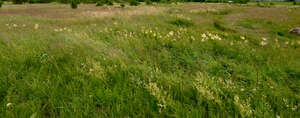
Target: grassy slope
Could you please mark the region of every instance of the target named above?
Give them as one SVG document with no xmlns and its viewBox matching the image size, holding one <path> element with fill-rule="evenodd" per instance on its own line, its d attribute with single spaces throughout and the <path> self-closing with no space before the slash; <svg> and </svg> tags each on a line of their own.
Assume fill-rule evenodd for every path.
<svg viewBox="0 0 300 118">
<path fill-rule="evenodd" d="M 266 8 L 258 8 L 254 6 L 239 6 L 219 4 L 186 4 L 157 6 L 156 8 L 138 12 L 134 9 L 147 9 L 148 7 L 134 7 L 122 9 L 119 15 L 114 15 L 121 8 L 97 8 L 82 4 L 78 10 L 70 10 L 68 6 L 52 4 L 48 5 L 5 6 L 0 11 L 0 117 L 28 117 L 32 116 L 43 117 L 226 117 L 294 117 L 299 116 L 300 51 L 299 36 L 286 33 L 290 28 L 299 26 L 299 7 L 285 6 Z M 80 17 L 76 15 L 89 10 L 96 10 L 93 16 Z M 219 36 L 222 40 L 212 39 Z M 204 33 L 208 38 L 202 38 Z M 39 27 L 34 29 L 36 23 Z M 152 14 L 146 14 L 150 10 Z M 101 14 L 105 11 L 109 14 Z"/>
</svg>

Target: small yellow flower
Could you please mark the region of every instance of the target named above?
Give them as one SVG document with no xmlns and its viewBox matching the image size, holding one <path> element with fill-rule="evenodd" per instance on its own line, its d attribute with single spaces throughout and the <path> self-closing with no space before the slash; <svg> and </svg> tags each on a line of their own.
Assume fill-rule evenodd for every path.
<svg viewBox="0 0 300 118">
<path fill-rule="evenodd" d="M 243 36 L 239 37 L 243 40 L 245 40 L 245 37 Z"/>
<path fill-rule="evenodd" d="M 6 106 L 9 107 L 13 104 L 11 103 L 7 103 Z"/>
<path fill-rule="evenodd" d="M 202 36 L 202 38 L 206 38 L 207 37 L 206 34 L 203 33 Z"/>
<path fill-rule="evenodd" d="M 263 41 L 259 44 L 262 46 L 268 45 L 267 44 L 267 42 Z"/>
<path fill-rule="evenodd" d="M 34 29 L 38 30 L 37 29 L 39 28 L 39 24 L 35 24 Z"/>
<path fill-rule="evenodd" d="M 173 30 L 172 32 L 171 30 L 169 33 L 170 36 L 173 36 L 174 34 Z"/>
</svg>

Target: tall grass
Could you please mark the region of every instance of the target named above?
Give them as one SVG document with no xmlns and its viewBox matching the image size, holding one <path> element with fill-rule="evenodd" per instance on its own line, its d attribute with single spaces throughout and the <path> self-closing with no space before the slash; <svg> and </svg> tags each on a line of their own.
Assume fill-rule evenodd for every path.
<svg viewBox="0 0 300 118">
<path fill-rule="evenodd" d="M 0 37 L 0 116 L 5 117 L 225 117 L 297 117 L 299 113 L 299 93 L 300 63 L 299 50 L 300 44 L 295 35 L 288 35 L 278 36 L 270 31 L 283 32 L 284 26 L 274 24 L 259 20 L 247 20 L 242 22 L 265 27 L 270 37 L 261 37 L 257 35 L 245 34 L 241 31 L 232 32 L 226 28 L 222 28 L 227 21 L 224 21 L 220 24 L 212 23 L 208 26 L 195 22 L 199 16 L 191 13 L 185 16 L 191 15 L 191 20 L 174 19 L 170 14 L 163 13 L 158 15 L 147 15 L 128 17 L 120 17 L 100 19 L 63 19 L 57 20 L 33 17 L 28 18 L 29 22 L 25 22 L 19 17 L 12 17 L 0 19 Z M 285 37 L 277 39 L 271 39 L 271 37 Z"/>
</svg>

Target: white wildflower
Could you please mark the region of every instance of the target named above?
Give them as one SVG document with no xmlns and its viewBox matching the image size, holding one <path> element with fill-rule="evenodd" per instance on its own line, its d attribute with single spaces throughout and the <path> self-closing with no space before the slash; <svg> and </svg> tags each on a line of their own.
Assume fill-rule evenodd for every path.
<svg viewBox="0 0 300 118">
<path fill-rule="evenodd" d="M 202 36 L 202 38 L 206 38 L 207 37 L 206 34 L 203 33 Z"/>
<path fill-rule="evenodd" d="M 243 36 L 239 37 L 243 40 L 245 40 L 245 37 Z"/>
<path fill-rule="evenodd" d="M 194 40 L 195 40 L 194 36 L 191 36 L 191 39 Z"/>
<path fill-rule="evenodd" d="M 13 104 L 11 103 L 7 103 L 6 106 L 9 107 Z"/>
<path fill-rule="evenodd" d="M 93 72 L 95 70 L 91 68 L 91 69 L 88 70 L 91 72 Z"/>
<path fill-rule="evenodd" d="M 287 41 L 284 43 L 287 45 L 290 43 Z"/>
<path fill-rule="evenodd" d="M 267 44 L 267 42 L 263 41 L 259 44 L 262 46 L 268 45 Z"/>
<path fill-rule="evenodd" d="M 266 41 L 267 39 L 264 37 L 262 37 L 262 40 Z"/>
<path fill-rule="evenodd" d="M 173 36 L 174 34 L 173 30 L 172 32 L 171 30 L 169 33 L 170 36 Z"/>
</svg>

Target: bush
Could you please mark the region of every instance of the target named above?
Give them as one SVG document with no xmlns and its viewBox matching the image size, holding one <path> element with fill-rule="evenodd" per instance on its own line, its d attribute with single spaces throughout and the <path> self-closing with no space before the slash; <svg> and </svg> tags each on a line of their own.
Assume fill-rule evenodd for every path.
<svg viewBox="0 0 300 118">
<path fill-rule="evenodd" d="M 12 0 L 13 4 L 23 4 L 25 1 L 26 0 Z"/>
<path fill-rule="evenodd" d="M 4 1 L 0 0 L 0 9 L 2 6 L 3 2 Z"/>
<path fill-rule="evenodd" d="M 233 0 L 234 3 L 245 4 L 246 4 L 250 1 L 248 0 Z"/>
<path fill-rule="evenodd" d="M 145 0 L 145 4 L 148 5 L 152 5 L 152 1 L 150 0 Z"/>
<path fill-rule="evenodd" d="M 107 0 L 106 4 L 111 6 L 114 5 L 113 1 L 111 0 Z"/>
<path fill-rule="evenodd" d="M 97 1 L 96 4 L 96 6 L 103 6 L 104 4 L 104 2 L 102 1 Z"/>
<path fill-rule="evenodd" d="M 124 8 L 125 6 L 124 2 L 123 4 L 122 2 L 120 5 L 121 8 Z"/>
<path fill-rule="evenodd" d="M 72 9 L 76 9 L 78 6 L 78 2 L 74 0 L 72 0 L 71 3 L 71 7 Z"/>
<path fill-rule="evenodd" d="M 129 4 L 132 6 L 138 6 L 140 3 L 136 0 L 130 0 Z"/>
<path fill-rule="evenodd" d="M 205 2 L 209 2 L 209 3 L 222 3 L 222 2 L 228 2 L 228 0 L 199 0 L 200 2 L 204 2 L 205 1 Z M 195 0 L 196 1 L 196 0 Z M 198 0 L 197 1 L 198 1 Z"/>
</svg>

